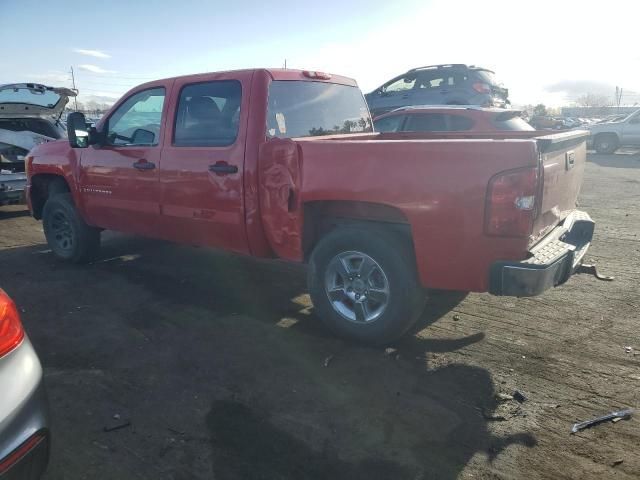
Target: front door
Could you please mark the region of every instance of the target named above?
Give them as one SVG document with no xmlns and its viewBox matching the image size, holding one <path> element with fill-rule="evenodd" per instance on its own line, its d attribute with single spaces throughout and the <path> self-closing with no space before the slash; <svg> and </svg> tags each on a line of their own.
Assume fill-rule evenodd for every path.
<svg viewBox="0 0 640 480">
<path fill-rule="evenodd" d="M 633 117 L 624 124 L 623 132 L 622 137 L 622 144 L 627 145 L 640 145 L 640 114 Z"/>
<path fill-rule="evenodd" d="M 153 236 L 157 229 L 159 214 L 159 167 L 162 138 L 163 113 L 165 102 L 165 87 L 159 86 L 136 92 L 123 101 L 109 117 L 101 128 L 105 133 L 104 145 L 90 147 L 82 151 L 81 158 L 80 181 L 81 197 L 88 220 L 91 224 L 108 229 Z"/>
<path fill-rule="evenodd" d="M 245 227 L 243 177 L 246 129 L 251 72 L 243 73 L 208 75 L 206 81 L 195 82 L 191 79 L 177 80 L 174 86 L 164 148 L 160 163 L 161 205 L 161 231 L 165 238 L 183 243 L 211 246 L 233 251 L 247 253 L 248 249 Z"/>
</svg>

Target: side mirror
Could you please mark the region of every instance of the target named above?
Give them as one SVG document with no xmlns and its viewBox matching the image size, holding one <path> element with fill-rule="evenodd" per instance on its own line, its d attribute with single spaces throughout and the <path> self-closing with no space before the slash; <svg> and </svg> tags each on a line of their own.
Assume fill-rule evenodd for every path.
<svg viewBox="0 0 640 480">
<path fill-rule="evenodd" d="M 137 128 L 133 133 L 131 137 L 131 143 L 138 145 L 153 145 L 155 138 L 155 134 L 147 129 Z"/>
<path fill-rule="evenodd" d="M 68 115 L 67 120 L 67 129 L 68 141 L 72 148 L 87 148 L 89 144 L 89 135 L 84 114 L 77 112 L 73 112 Z"/>
</svg>

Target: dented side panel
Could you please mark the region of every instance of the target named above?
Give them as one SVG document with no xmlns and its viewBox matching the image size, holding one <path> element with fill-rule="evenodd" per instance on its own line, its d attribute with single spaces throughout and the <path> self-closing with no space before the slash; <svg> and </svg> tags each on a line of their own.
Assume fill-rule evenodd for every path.
<svg viewBox="0 0 640 480">
<path fill-rule="evenodd" d="M 303 215 L 299 196 L 301 183 L 300 160 L 300 153 L 298 145 L 289 139 L 275 139 L 261 145 L 259 156 L 259 197 L 261 214 L 264 231 L 271 246 L 276 255 L 281 258 L 294 261 L 299 261 L 303 260 L 302 236 Z"/>
</svg>

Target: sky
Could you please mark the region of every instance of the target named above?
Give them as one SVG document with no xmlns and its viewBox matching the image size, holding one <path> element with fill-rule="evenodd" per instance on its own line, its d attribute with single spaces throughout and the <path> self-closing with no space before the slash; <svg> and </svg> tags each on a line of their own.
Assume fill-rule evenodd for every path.
<svg viewBox="0 0 640 480">
<path fill-rule="evenodd" d="M 623 104 L 640 103 L 640 67 L 640 52 L 637 48 L 637 20 L 640 15 L 640 2 L 616 0 L 601 1 L 539 0 L 532 2 L 497 0 L 470 1 L 422 0 L 325 0 L 313 2 L 292 1 L 116 0 L 101 2 L 66 0 L 47 2 L 32 0 L 0 0 L 0 46 L 0 83 L 37 82 L 55 86 L 72 86 L 69 71 L 73 65 L 80 101 L 112 101 L 137 84 L 154 79 L 193 73 L 257 67 L 282 67 L 286 59 L 288 67 L 324 71 L 355 78 L 365 93 L 413 67 L 445 63 L 468 63 L 492 69 L 509 90 L 513 105 L 544 103 L 551 106 L 568 105 L 586 92 L 614 97 L 616 86 L 623 87 Z"/>
</svg>

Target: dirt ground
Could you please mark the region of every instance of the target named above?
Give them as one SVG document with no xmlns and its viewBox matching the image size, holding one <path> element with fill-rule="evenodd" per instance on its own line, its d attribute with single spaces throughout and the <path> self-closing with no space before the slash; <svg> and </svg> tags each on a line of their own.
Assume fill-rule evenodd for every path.
<svg viewBox="0 0 640 480">
<path fill-rule="evenodd" d="M 595 239 L 587 258 L 617 280 L 606 283 L 588 275 L 576 275 L 565 285 L 535 298 L 521 299 L 472 294 L 455 307 L 436 300 L 421 319 L 424 330 L 396 344 L 397 352 L 387 356 L 383 349 L 358 346 L 330 336 L 314 316 L 305 291 L 304 268 L 277 262 L 258 261 L 200 249 L 114 234 L 105 235 L 100 260 L 88 266 L 71 266 L 55 260 L 44 243 L 41 224 L 30 218 L 23 207 L 0 207 L 0 284 L 22 309 L 25 326 L 42 359 L 52 412 L 54 445 L 47 479 L 217 479 L 376 480 L 483 478 L 508 479 L 640 479 L 640 411 L 630 420 L 604 424 L 571 436 L 571 424 L 617 409 L 640 406 L 640 194 L 640 155 L 623 154 L 590 157 L 580 203 L 598 223 Z M 529 399 L 523 403 L 495 397 L 518 389 Z M 105 433 L 104 429 L 127 421 L 132 425 Z"/>
</svg>

